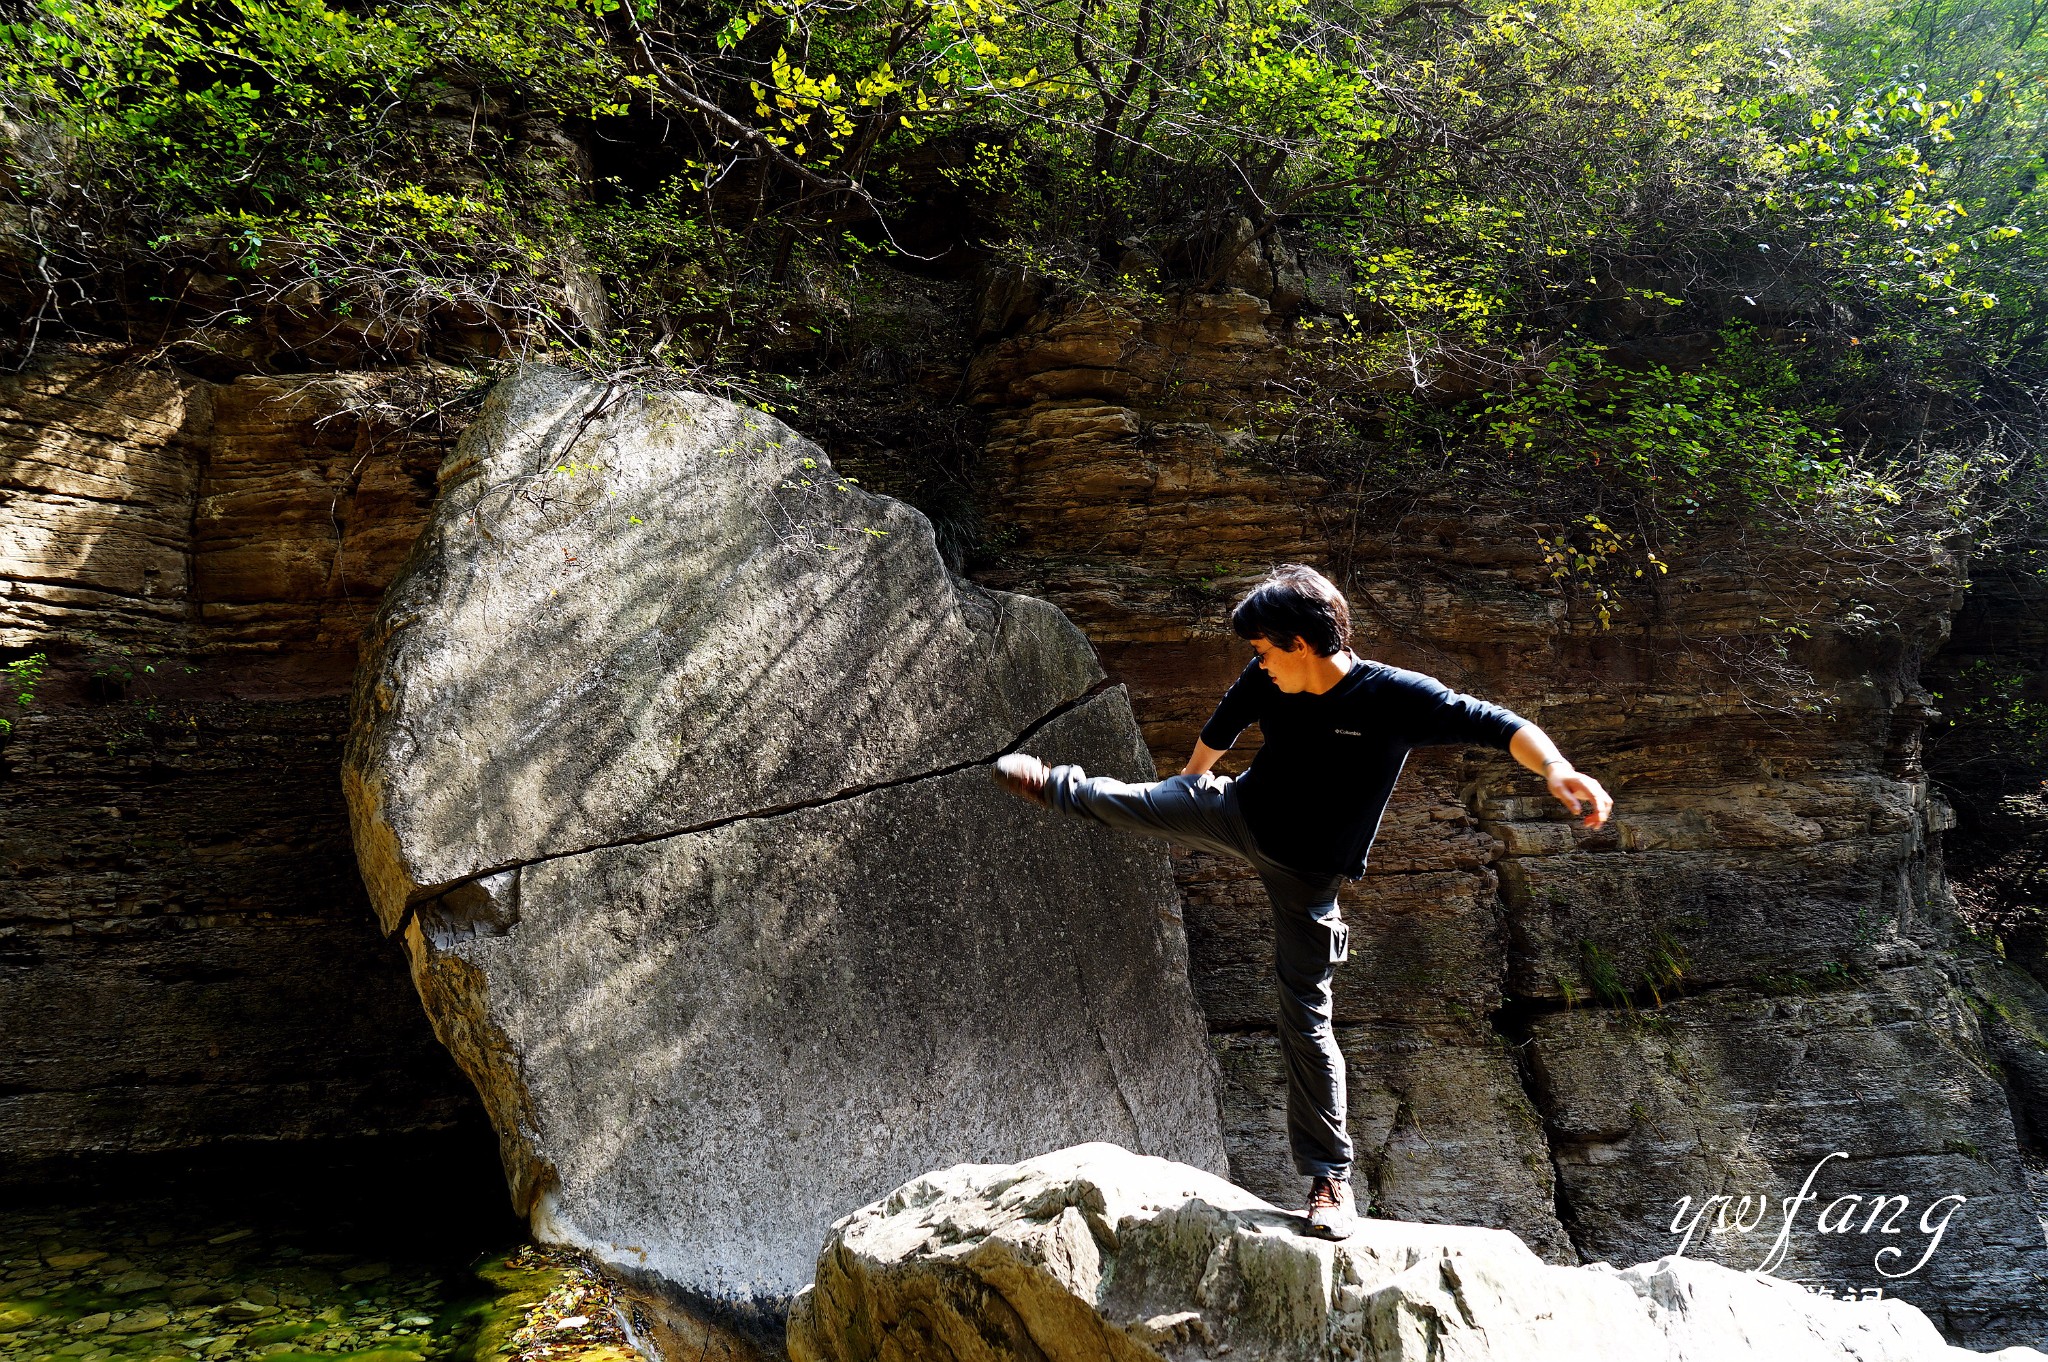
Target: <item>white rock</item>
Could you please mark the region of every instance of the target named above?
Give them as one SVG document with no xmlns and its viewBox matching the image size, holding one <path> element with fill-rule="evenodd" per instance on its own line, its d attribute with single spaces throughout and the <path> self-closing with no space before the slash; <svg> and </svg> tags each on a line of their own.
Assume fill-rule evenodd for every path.
<svg viewBox="0 0 2048 1362">
<path fill-rule="evenodd" d="M 1500 1362 L 1570 1358 L 1574 1362 L 1937 1362 L 1982 1356 L 1947 1347 L 1922 1313 L 1901 1301 L 1844 1302 L 1811 1295 L 1794 1284 L 1678 1257 L 1630 1268 L 1548 1266 L 1507 1231 L 1367 1219 L 1339 1245 L 1300 1234 L 1301 1221 L 1223 1180 L 1184 1166 L 1095 1142 L 1009 1165 L 964 1165 L 929 1174 L 837 1222 L 819 1259 L 815 1284 L 792 1311 L 787 1340 L 795 1362 L 938 1358 L 1080 1362 L 1223 1358 L 1233 1361 Z M 2042 1353 L 2008 1348 L 2003 1362 L 2034 1362 Z"/>
</svg>

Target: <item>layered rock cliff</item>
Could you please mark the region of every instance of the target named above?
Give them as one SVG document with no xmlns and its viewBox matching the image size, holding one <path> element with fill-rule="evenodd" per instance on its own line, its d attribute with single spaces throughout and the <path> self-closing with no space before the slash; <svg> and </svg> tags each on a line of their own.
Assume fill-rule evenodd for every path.
<svg viewBox="0 0 2048 1362">
<path fill-rule="evenodd" d="M 1844 563 L 1812 544 L 1765 552 L 1737 535 L 1701 536 L 1606 629 L 1551 573 L 1534 525 L 1475 500 L 1395 497 L 1258 459 L 1260 420 L 1293 328 L 1265 298 L 1242 291 L 1184 299 L 1174 312 L 1080 301 L 982 310 L 993 322 L 965 374 L 972 400 L 986 409 L 993 517 L 1013 538 L 982 579 L 1044 595 L 1074 614 L 1133 691 L 1161 772 L 1178 769 L 1202 721 L 1245 655 L 1223 624 L 1229 601 L 1266 563 L 1305 560 L 1344 575 L 1368 655 L 1433 673 L 1533 717 L 1616 795 L 1615 817 L 1597 833 L 1573 825 L 1536 779 L 1496 753 L 1415 753 L 1363 880 L 1345 893 L 1354 951 L 1336 992 L 1363 1175 L 1387 1215 L 1510 1227 L 1552 1260 L 1648 1261 L 1676 1247 L 1675 1215 L 1716 1196 L 1792 1197 L 1817 1159 L 1841 1149 L 1853 1170 L 1820 1179 L 1826 1201 L 1845 1194 L 1968 1197 L 1940 1253 L 1905 1280 L 1875 1271 L 1880 1240 L 1864 1232 L 1796 1235 L 1780 1273 L 1914 1300 L 1961 1340 L 2037 1342 L 2047 1322 L 2031 1285 L 2048 1259 L 2013 1107 L 2036 1103 L 2039 1046 L 1986 1029 L 1985 978 L 2040 1035 L 2034 981 L 1985 957 L 1957 931 L 1940 866 L 1939 835 L 1953 821 L 1919 757 L 1930 702 L 1918 674 L 1944 636 L 1965 566 L 1951 556 Z M 1194 854 L 1179 862 L 1196 982 L 1223 1060 L 1236 1180 L 1283 1203 L 1299 1193 L 1283 1156 L 1259 894 L 1238 868 Z M 1700 1233 L 1688 1251 L 1753 1268 L 1769 1246 L 1735 1230 Z M 1806 636 L 1784 649 L 1784 602 L 1796 602 Z"/>
<path fill-rule="evenodd" d="M 1971 1345 L 2037 1340 L 2041 1234 L 2025 1183 L 2048 1128 L 2039 983 L 1957 929 L 1942 866 L 1949 815 L 1921 757 L 1922 728 L 1956 691 L 1937 652 L 1959 598 L 1958 642 L 2026 651 L 2008 602 L 1962 561 L 1896 562 L 1874 578 L 1725 538 L 1697 540 L 1603 628 L 1543 562 L 1533 523 L 1484 496 L 1395 497 L 1274 462 L 1258 422 L 1292 324 L 1271 298 L 1240 291 L 1118 308 L 1062 301 L 1014 278 L 949 312 L 981 333 L 934 357 L 879 344 L 851 357 L 840 379 L 881 413 L 866 428 L 818 413 L 850 472 L 916 483 L 907 448 L 942 413 L 965 456 L 925 490 L 981 517 L 977 579 L 1049 598 L 1079 624 L 1132 701 L 1158 771 L 1172 771 L 1244 655 L 1222 622 L 1236 591 L 1269 562 L 1298 557 L 1346 575 L 1367 652 L 1516 706 L 1618 795 L 1615 821 L 1592 837 L 1569 824 L 1532 778 L 1494 753 L 1418 753 L 1405 774 L 1364 882 L 1347 890 L 1354 958 L 1338 978 L 1364 1184 L 1388 1215 L 1513 1228 L 1550 1261 L 1651 1259 L 1676 1247 L 1680 1198 L 1791 1196 L 1826 1153 L 1786 1274 L 1906 1296 Z M 8 751 L 11 822 L 7 978 L 21 1004 L 7 1137 L 36 1154 L 397 1127 L 442 1120 L 461 1099 L 351 878 L 338 793 L 340 698 L 357 631 L 423 521 L 448 435 L 379 415 L 364 374 L 204 383 L 74 353 L 8 388 L 9 656 L 47 650 L 53 666 Z M 1223 1071 L 1233 1176 L 1285 1205 L 1299 1194 L 1284 1158 L 1258 887 L 1235 867 L 1197 854 L 1175 859 L 1196 988 Z M 1845 1192 L 1909 1196 L 1911 1223 L 1939 1196 L 1967 1196 L 1928 1264 L 1904 1281 L 1875 1273 L 1878 1230 L 1819 1234 L 1813 1214 Z M 1765 1231 L 1714 1233 L 1710 1210 L 1686 1251 L 1752 1267 L 1770 1246 Z M 168 649 L 199 672 L 143 672 L 87 637 Z M 122 1015 L 62 992 L 69 977 L 133 1000 Z M 1803 687 L 1804 712 L 1759 679 L 1765 664 Z M 1779 655 L 1788 600 L 1813 636 Z M 1935 755 L 1949 788 L 1970 789 L 1970 768 Z M 395 393 L 384 408 L 415 416 L 436 402 Z"/>
<path fill-rule="evenodd" d="M 443 1128 L 473 1100 L 419 1014 L 402 963 L 379 939 L 351 852 L 337 776 L 358 635 L 423 521 L 447 435 L 431 418 L 442 385 L 420 375 L 346 374 L 211 382 L 90 349 L 53 353 L 29 372 L 0 380 L 0 647 L 27 664 L 0 698 L 13 727 L 4 750 L 5 875 L 0 877 L 0 1170 L 29 1182 L 80 1156 Z"/>
</svg>

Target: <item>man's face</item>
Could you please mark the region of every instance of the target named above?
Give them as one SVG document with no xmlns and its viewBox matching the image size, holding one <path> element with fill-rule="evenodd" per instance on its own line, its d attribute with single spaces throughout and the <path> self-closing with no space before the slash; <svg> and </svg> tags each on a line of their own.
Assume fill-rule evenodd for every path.
<svg viewBox="0 0 2048 1362">
<path fill-rule="evenodd" d="M 1286 646 L 1277 645 L 1271 640 L 1260 638 L 1250 641 L 1261 667 L 1281 692 L 1294 693 L 1306 690 L 1311 679 L 1311 665 L 1316 656 L 1304 641 L 1298 638 L 1286 640 Z"/>
</svg>

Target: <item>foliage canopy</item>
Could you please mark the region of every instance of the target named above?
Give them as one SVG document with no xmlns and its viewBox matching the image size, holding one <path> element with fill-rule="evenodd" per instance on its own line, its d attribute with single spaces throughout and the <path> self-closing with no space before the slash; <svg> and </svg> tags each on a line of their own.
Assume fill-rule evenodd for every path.
<svg viewBox="0 0 2048 1362">
<path fill-rule="evenodd" d="M 1790 0 L 294 0 L 29 0 L 0 29 L 0 94 L 11 131 L 12 194 L 38 265 L 35 325 L 102 278 L 117 247 L 167 279 L 202 256 L 241 281 L 223 326 L 283 308 L 350 317 L 366 344 L 399 348 L 439 316 L 517 346 L 731 373 L 763 364 L 761 318 L 801 316 L 824 274 L 855 280 L 878 259 L 918 271 L 994 254 L 1079 289 L 1216 288 L 1254 262 L 1296 261 L 1309 285 L 1305 334 L 1325 375 L 1406 374 L 1425 395 L 1452 374 L 1482 393 L 1438 415 L 1484 451 L 1527 455 L 1539 472 L 1600 472 L 1674 514 L 1828 487 L 1866 450 L 1972 449 L 1984 483 L 2037 487 L 2044 269 L 2039 181 L 2047 79 L 2038 9 L 2026 0 Z M 1354 428 L 1380 418 L 1340 396 L 1323 416 Z M 614 165 L 583 165 L 577 141 L 633 149 Z"/>
</svg>

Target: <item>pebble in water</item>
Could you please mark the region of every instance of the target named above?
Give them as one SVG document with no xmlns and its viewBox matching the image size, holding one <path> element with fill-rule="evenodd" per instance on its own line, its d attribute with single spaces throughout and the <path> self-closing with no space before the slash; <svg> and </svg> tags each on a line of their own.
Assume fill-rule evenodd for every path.
<svg viewBox="0 0 2048 1362">
<path fill-rule="evenodd" d="M 630 1346 L 604 1281 L 573 1253 L 527 1245 L 464 1272 L 433 1265 L 306 1251 L 284 1234 L 229 1224 L 192 1228 L 145 1223 L 134 1208 L 100 1207 L 78 1213 L 0 1213 L 0 1362 L 487 1362 L 645 1362 Z"/>
</svg>

